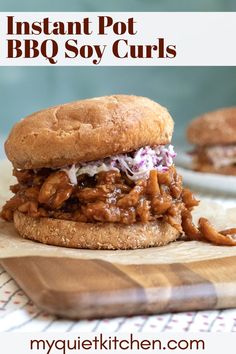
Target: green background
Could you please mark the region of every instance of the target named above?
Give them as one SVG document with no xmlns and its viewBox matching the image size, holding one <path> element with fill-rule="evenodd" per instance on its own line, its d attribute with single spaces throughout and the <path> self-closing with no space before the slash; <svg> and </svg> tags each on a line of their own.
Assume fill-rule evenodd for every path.
<svg viewBox="0 0 236 354">
<path fill-rule="evenodd" d="M 224 106 L 236 105 L 236 67 L 97 67 L 0 67 L 0 142 L 1 146 L 13 123 L 28 114 L 48 106 L 83 98 L 116 93 L 123 93 L 147 96 L 157 101 L 167 107 L 171 113 L 176 123 L 174 141 L 179 146 L 185 146 L 184 130 L 188 121 L 198 114 Z M 236 11 L 236 0 L 231 0 L 152 0 L 83 0 L 34 1 L 18 0 L 0 0 L 0 11 L 128 11 Z M 0 147 L 0 157 L 4 156 L 3 151 Z M 220 42 L 216 52 L 220 51 Z"/>
</svg>

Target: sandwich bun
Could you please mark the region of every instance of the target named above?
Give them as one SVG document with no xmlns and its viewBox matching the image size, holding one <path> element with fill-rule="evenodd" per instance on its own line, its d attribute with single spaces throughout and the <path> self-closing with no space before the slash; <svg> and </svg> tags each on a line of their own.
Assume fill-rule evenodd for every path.
<svg viewBox="0 0 236 354">
<path fill-rule="evenodd" d="M 14 126 L 5 144 L 5 150 L 8 158 L 16 169 L 34 169 L 46 167 L 57 168 L 76 163 L 96 160 L 122 153 L 132 151 L 147 145 L 163 145 L 169 143 L 173 132 L 173 121 L 166 108 L 147 98 L 127 95 L 115 95 L 83 100 L 56 106 L 35 113 L 23 119 Z"/>
<path fill-rule="evenodd" d="M 197 171 L 206 173 L 227 175 L 236 176 L 236 166 L 234 165 L 221 166 L 219 167 L 215 166 L 212 164 L 206 164 L 195 163 L 197 164 L 193 164 L 193 169 Z"/>
<path fill-rule="evenodd" d="M 46 244 L 71 248 L 98 249 L 104 249 L 111 250 L 120 249 L 118 250 L 144 248 L 158 246 L 162 246 L 174 241 L 180 236 L 180 232 L 166 222 L 158 220 L 154 222 L 143 223 L 136 223 L 131 225 L 127 225 L 115 223 L 86 223 L 48 218 L 34 218 L 26 215 L 18 211 L 14 211 L 14 223 L 17 230 L 22 237 Z"/>
<path fill-rule="evenodd" d="M 198 146 L 222 145 L 229 144 L 236 144 L 236 107 L 229 107 L 206 113 L 200 116 L 191 121 L 187 129 L 187 138 L 189 142 Z"/>
</svg>

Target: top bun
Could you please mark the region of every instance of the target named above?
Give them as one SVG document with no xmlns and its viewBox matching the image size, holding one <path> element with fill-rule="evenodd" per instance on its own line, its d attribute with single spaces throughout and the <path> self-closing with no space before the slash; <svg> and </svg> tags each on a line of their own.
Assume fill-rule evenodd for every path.
<svg viewBox="0 0 236 354">
<path fill-rule="evenodd" d="M 9 159 L 16 168 L 25 169 L 48 167 L 60 167 L 75 163 L 95 160 L 121 153 L 132 151 L 146 145 L 156 145 L 170 143 L 173 131 L 173 121 L 166 108 L 147 98 L 127 95 L 114 95 L 83 100 L 52 107 L 33 114 L 23 119 L 14 126 L 5 144 L 5 150 Z"/>
<path fill-rule="evenodd" d="M 215 145 L 224 144 L 232 144 L 236 143 L 236 107 L 228 107 L 204 114 L 198 117 L 191 121 L 187 129 L 187 137 L 190 143 L 195 144 L 199 146 Z"/>
</svg>

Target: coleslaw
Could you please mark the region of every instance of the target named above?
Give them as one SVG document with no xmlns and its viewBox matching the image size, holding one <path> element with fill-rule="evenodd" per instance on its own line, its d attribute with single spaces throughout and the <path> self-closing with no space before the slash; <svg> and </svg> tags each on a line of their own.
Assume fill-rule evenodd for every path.
<svg viewBox="0 0 236 354">
<path fill-rule="evenodd" d="M 68 168 L 61 169 L 66 172 L 70 180 L 71 184 L 76 185 L 77 183 L 77 177 L 83 174 L 87 174 L 92 177 L 93 176 L 100 172 L 104 172 L 113 170 L 118 172 L 122 171 L 132 180 L 144 179 L 148 178 L 150 170 L 156 170 L 162 172 L 167 171 L 169 167 L 173 165 L 173 160 L 176 156 L 173 145 L 165 146 L 161 145 L 156 147 L 145 146 L 133 152 L 125 154 L 121 154 L 103 159 L 79 164 L 75 165 L 75 164 Z"/>
</svg>

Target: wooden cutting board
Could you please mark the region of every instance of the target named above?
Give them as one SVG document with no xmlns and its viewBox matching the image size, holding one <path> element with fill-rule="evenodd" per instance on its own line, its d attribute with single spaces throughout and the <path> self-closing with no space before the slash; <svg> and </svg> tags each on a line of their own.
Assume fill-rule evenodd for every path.
<svg viewBox="0 0 236 354">
<path fill-rule="evenodd" d="M 96 259 L 88 260 L 66 258 L 38 257 L 31 257 L 9 258 L 1 261 L 2 266 L 6 269 L 36 305 L 48 312 L 60 316 L 80 319 L 91 318 L 172 312 L 236 307 L 236 256 L 231 257 L 186 263 L 164 264 L 148 264 L 130 265 L 118 264 Z"/>
</svg>

